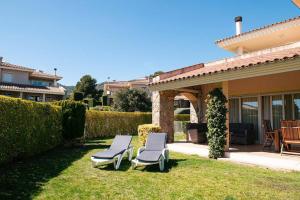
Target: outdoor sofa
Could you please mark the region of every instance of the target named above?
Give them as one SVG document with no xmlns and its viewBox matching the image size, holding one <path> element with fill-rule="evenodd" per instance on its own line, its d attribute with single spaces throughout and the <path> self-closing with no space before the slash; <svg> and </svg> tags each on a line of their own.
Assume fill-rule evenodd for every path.
<svg viewBox="0 0 300 200">
<path fill-rule="evenodd" d="M 230 140 L 231 144 L 240 144 L 245 145 L 254 144 L 255 142 L 254 125 L 250 123 L 230 123 L 229 126 L 230 136 Z"/>
</svg>

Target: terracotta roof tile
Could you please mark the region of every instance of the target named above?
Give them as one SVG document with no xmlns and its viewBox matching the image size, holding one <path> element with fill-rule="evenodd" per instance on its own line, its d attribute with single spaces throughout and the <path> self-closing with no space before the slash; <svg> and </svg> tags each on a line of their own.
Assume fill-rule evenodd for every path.
<svg viewBox="0 0 300 200">
<path fill-rule="evenodd" d="M 30 92 L 34 93 L 35 92 L 40 93 L 55 94 L 64 95 L 64 88 L 60 87 L 55 87 L 37 86 L 21 84 L 6 83 L 0 82 L 0 90 L 14 91 L 25 92 Z"/>
<path fill-rule="evenodd" d="M 193 77 L 209 75 L 215 73 L 225 72 L 231 70 L 239 70 L 244 68 L 251 67 L 261 64 L 272 62 L 293 58 L 300 56 L 300 47 L 295 48 L 287 49 L 277 51 L 273 51 L 262 53 L 258 55 L 254 53 L 252 53 L 232 58 L 220 60 L 215 62 L 209 63 L 204 64 L 204 67 L 191 71 L 183 73 L 164 79 L 162 79 L 156 82 L 151 83 L 150 85 L 154 85 L 162 83 L 170 82 L 183 79 L 193 78 Z"/>
<path fill-rule="evenodd" d="M 247 34 L 249 34 L 263 29 L 267 29 L 267 28 L 281 24 L 282 24 L 293 21 L 299 19 L 300 19 L 300 16 L 299 16 L 289 19 L 279 22 L 268 25 L 258 28 L 245 32 L 242 32 L 242 33 L 238 35 L 234 35 L 223 39 L 218 40 L 215 42 L 216 44 L 224 41 L 227 40 L 243 36 Z"/>
<path fill-rule="evenodd" d="M 22 66 L 9 63 L 5 62 L 0 62 L 0 66 L 4 66 L 5 67 L 17 69 L 29 71 L 34 71 L 34 69 L 27 67 Z"/>
</svg>

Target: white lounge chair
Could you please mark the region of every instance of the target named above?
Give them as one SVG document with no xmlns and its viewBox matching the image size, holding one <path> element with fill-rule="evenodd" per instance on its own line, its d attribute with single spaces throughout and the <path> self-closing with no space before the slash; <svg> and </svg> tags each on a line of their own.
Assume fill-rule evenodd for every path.
<svg viewBox="0 0 300 200">
<path fill-rule="evenodd" d="M 148 165 L 159 164 L 160 171 L 164 170 L 165 161 L 168 162 L 169 156 L 169 152 L 167 148 L 166 147 L 166 142 L 167 134 L 165 133 L 150 133 L 148 136 L 145 147 L 142 147 L 138 149 L 138 153 L 136 158 L 132 161 L 132 168 L 134 169 L 139 165 Z"/>
<path fill-rule="evenodd" d="M 133 153 L 133 148 L 131 145 L 132 136 L 118 135 L 114 138 L 114 139 L 112 144 L 111 144 L 110 148 L 104 151 L 100 152 L 97 153 L 92 156 L 91 157 L 93 167 L 95 167 L 106 164 L 113 163 L 116 170 L 120 168 L 119 167 L 123 158 L 127 153 L 129 161 L 131 161 Z"/>
</svg>

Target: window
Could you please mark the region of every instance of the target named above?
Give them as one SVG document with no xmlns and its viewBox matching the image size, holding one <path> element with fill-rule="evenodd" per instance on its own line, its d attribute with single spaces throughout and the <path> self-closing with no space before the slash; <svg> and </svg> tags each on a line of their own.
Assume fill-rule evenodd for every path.
<svg viewBox="0 0 300 200">
<path fill-rule="evenodd" d="M 284 102 L 285 116 L 285 120 L 292 120 L 293 118 L 293 99 L 291 94 L 286 94 L 288 95 L 284 95 Z"/>
<path fill-rule="evenodd" d="M 254 125 L 254 128 L 256 139 L 258 139 L 258 101 L 257 97 L 249 97 L 247 98 L 242 98 L 242 122 L 245 123 L 249 123 Z"/>
<path fill-rule="evenodd" d="M 238 123 L 239 121 L 239 99 L 230 99 L 229 102 L 229 109 L 230 123 Z"/>
<path fill-rule="evenodd" d="M 300 118 L 300 93 L 296 94 L 294 96 L 294 111 L 295 119 L 299 120 Z"/>
<path fill-rule="evenodd" d="M 3 82 L 7 82 L 11 83 L 13 81 L 13 77 L 11 73 L 3 73 L 3 77 L 2 80 Z"/>
<path fill-rule="evenodd" d="M 283 105 L 282 96 L 280 95 L 275 95 L 277 96 L 272 96 L 272 107 L 273 123 L 273 129 L 277 129 L 280 128 L 280 123 L 283 118 Z"/>
<path fill-rule="evenodd" d="M 31 81 L 33 86 L 49 86 L 49 83 L 44 81 L 37 80 L 33 80 Z"/>
</svg>

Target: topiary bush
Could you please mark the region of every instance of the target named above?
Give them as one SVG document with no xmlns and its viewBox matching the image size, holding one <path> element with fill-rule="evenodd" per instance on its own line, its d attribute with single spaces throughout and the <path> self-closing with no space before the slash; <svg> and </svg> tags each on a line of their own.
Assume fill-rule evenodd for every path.
<svg viewBox="0 0 300 200">
<path fill-rule="evenodd" d="M 144 125 L 139 125 L 138 128 L 138 134 L 139 142 L 144 146 L 146 142 L 147 137 L 149 133 L 156 133 L 161 132 L 161 127 L 157 125 L 151 124 L 142 124 Z"/>
<path fill-rule="evenodd" d="M 40 103 L 8 97 L 0 96 L 0 164 L 10 161 L 17 158 L 22 158 L 41 153 L 55 147 L 61 143 L 62 139 L 62 127 L 61 120 L 62 118 L 61 107 L 44 103 Z"/>
<path fill-rule="evenodd" d="M 71 140 L 73 139 L 82 137 L 84 134 L 85 123 L 86 109 L 84 104 L 80 102 L 69 100 L 63 100 L 61 101 L 55 102 L 52 104 L 57 105 L 62 107 L 62 125 L 63 129 L 62 134 L 64 139 L 67 140 Z"/>
<path fill-rule="evenodd" d="M 152 119 L 152 113 L 130 112 L 116 112 L 106 111 L 88 110 L 86 113 L 86 126 L 85 137 L 90 138 L 101 137 L 114 136 L 118 134 L 124 134 L 137 135 L 138 126 L 147 123 L 151 123 Z"/>
<path fill-rule="evenodd" d="M 206 112 L 207 124 L 208 130 L 207 135 L 209 150 L 209 157 L 212 158 L 216 159 L 224 156 L 224 149 L 226 142 L 226 116 L 227 110 L 226 106 L 227 100 L 226 98 L 221 90 L 221 89 L 216 88 L 218 89 L 215 89 L 209 93 L 206 101 L 207 103 L 207 108 Z"/>
</svg>

